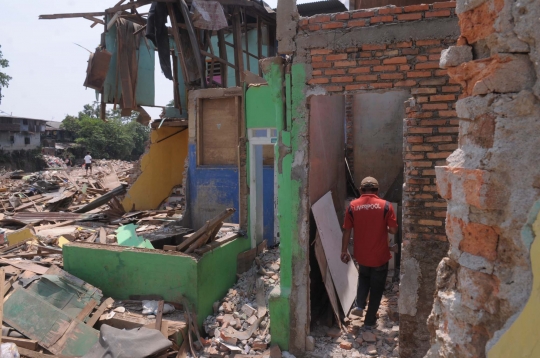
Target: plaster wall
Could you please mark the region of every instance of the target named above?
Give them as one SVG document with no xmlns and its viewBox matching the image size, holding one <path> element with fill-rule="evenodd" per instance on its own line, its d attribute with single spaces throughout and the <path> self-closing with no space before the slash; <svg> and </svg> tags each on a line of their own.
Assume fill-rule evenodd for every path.
<svg viewBox="0 0 540 358">
<path fill-rule="evenodd" d="M 133 184 L 129 189 L 122 203 L 124 210 L 128 211 L 137 210 L 147 210 L 156 209 L 162 201 L 169 196 L 174 186 L 181 185 L 183 181 L 184 162 L 188 153 L 188 132 L 187 128 L 177 127 L 162 127 L 151 132 L 150 145 L 148 150 L 142 157 L 140 161 L 140 167 L 141 173 Z"/>
<path fill-rule="evenodd" d="M 40 133 L 24 133 L 8 132 L 0 133 L 0 149 L 8 151 L 19 150 L 30 150 L 38 148 L 41 146 L 41 137 Z M 29 138 L 30 142 L 29 144 L 25 144 L 25 138 Z M 12 143 L 11 141 L 11 136 L 15 137 Z"/>
</svg>

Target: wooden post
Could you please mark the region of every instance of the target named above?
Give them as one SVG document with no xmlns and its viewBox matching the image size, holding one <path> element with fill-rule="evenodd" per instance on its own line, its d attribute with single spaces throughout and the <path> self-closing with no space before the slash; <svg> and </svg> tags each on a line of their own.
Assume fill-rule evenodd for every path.
<svg viewBox="0 0 540 358">
<path fill-rule="evenodd" d="M 5 291 L 5 274 L 3 269 L 0 269 L 0 299 L 1 297 L 0 306 L 0 322 L 4 321 L 3 320 L 3 307 Z M 1 334 L 0 336 L 0 345 L 1 343 Z"/>
<path fill-rule="evenodd" d="M 204 67 L 203 66 L 202 56 L 200 52 L 200 48 L 198 40 L 192 23 L 190 17 L 188 6 L 184 0 L 178 0 L 179 4 L 187 29 L 195 58 L 196 64 L 200 75 L 201 87 L 203 89 L 207 87 L 206 83 Z"/>
<path fill-rule="evenodd" d="M 232 19 L 233 35 L 234 48 L 235 60 L 235 64 L 237 67 L 235 74 L 236 80 L 236 85 L 240 87 L 242 80 L 242 74 L 244 70 L 243 57 L 243 50 L 241 40 L 241 21 L 238 7 L 235 7 Z"/>
<path fill-rule="evenodd" d="M 261 60 L 263 56 L 262 53 L 262 22 L 260 16 L 257 16 L 257 50 L 258 60 Z M 260 64 L 258 64 L 259 76 L 263 77 L 262 70 Z"/>
<path fill-rule="evenodd" d="M 224 30 L 220 30 L 216 32 L 218 37 L 219 57 L 222 59 L 226 62 L 228 62 L 227 55 Z M 227 88 L 228 86 L 228 67 L 225 63 L 221 63 L 220 72 L 221 70 L 221 83 L 223 88 Z M 235 66 L 237 65 L 236 63 Z"/>
<path fill-rule="evenodd" d="M 187 69 L 184 62 L 184 57 L 182 52 L 181 43 L 180 37 L 178 31 L 178 24 L 174 13 L 174 9 L 172 3 L 167 3 L 167 7 L 171 21 L 173 36 L 178 53 L 182 64 L 181 68 L 182 68 L 183 79 L 187 90 L 189 79 Z"/>
<path fill-rule="evenodd" d="M 248 71 L 250 71 L 250 64 L 249 49 L 248 32 L 247 19 L 247 15 L 244 7 L 244 11 L 240 13 L 242 14 L 243 12 L 244 24 L 245 40 L 246 50 L 245 48 L 246 54 L 246 62 L 247 60 L 246 66 Z"/>
</svg>

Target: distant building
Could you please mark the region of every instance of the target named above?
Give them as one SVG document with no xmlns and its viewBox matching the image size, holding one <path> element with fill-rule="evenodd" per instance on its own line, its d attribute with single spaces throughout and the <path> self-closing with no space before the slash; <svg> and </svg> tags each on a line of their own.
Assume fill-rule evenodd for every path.
<svg viewBox="0 0 540 358">
<path fill-rule="evenodd" d="M 8 151 L 17 150 L 29 150 L 39 148 L 41 145 L 41 136 L 45 131 L 46 121 L 42 120 L 4 115 L 0 115 L 0 149 Z"/>
</svg>

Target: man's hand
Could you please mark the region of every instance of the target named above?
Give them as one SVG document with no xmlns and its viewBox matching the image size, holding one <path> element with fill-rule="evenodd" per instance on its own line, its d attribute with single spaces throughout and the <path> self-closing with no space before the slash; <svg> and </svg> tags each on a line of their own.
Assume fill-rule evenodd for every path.
<svg viewBox="0 0 540 358">
<path fill-rule="evenodd" d="M 349 253 L 345 252 L 342 252 L 341 255 L 341 261 L 346 264 L 350 261 L 350 257 Z"/>
</svg>

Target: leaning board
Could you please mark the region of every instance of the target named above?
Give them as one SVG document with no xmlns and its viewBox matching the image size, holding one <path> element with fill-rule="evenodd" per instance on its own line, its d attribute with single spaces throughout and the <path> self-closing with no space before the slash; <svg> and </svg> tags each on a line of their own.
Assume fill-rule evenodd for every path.
<svg viewBox="0 0 540 358">
<path fill-rule="evenodd" d="M 339 224 L 332 198 L 331 192 L 328 192 L 312 206 L 312 210 L 324 250 L 329 269 L 344 313 L 347 315 L 356 297 L 358 277 L 358 272 L 352 260 L 350 260 L 348 264 L 344 264 L 341 260 L 342 231 Z"/>
</svg>

